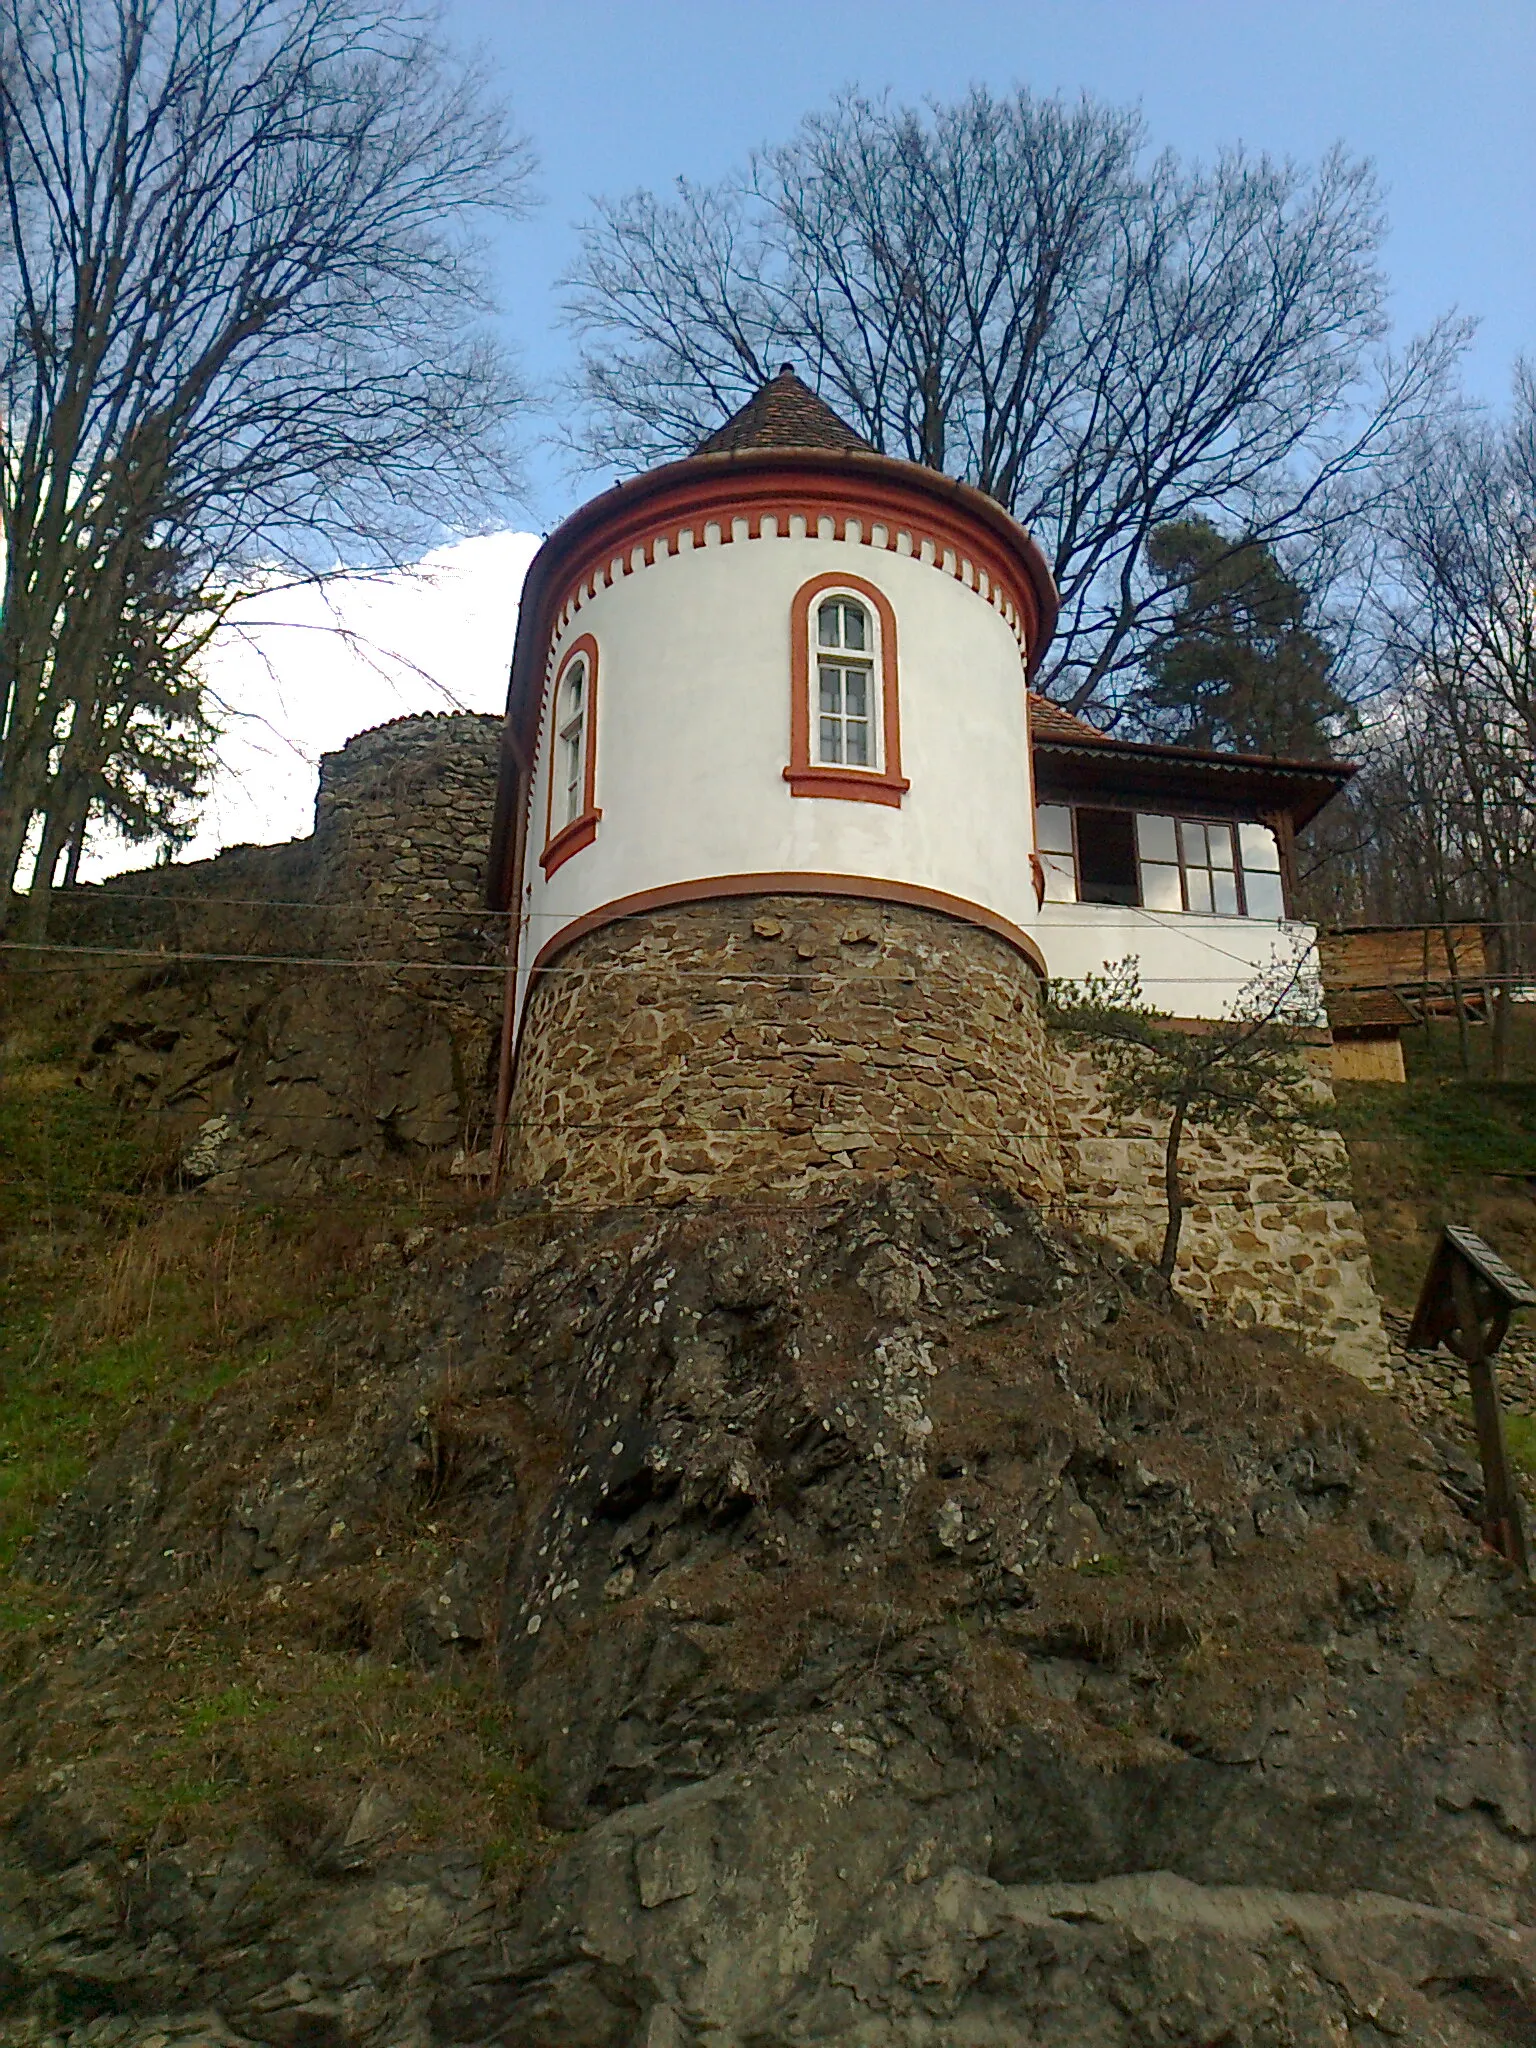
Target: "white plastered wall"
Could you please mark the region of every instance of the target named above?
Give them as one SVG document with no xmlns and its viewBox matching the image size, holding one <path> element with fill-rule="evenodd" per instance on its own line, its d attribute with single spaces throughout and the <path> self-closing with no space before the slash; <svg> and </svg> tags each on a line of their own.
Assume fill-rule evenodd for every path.
<svg viewBox="0 0 1536 2048">
<path fill-rule="evenodd" d="M 545 702 L 525 866 L 525 968 L 570 921 L 626 895 L 712 877 L 787 871 L 877 878 L 959 897 L 1023 926 L 1035 913 L 1030 867 L 1032 819 L 1023 662 L 1015 632 L 993 604 L 953 575 L 910 555 L 845 541 L 776 537 L 694 547 L 633 570 L 580 604 L 558 635 L 555 657 L 584 633 L 598 643 L 595 801 L 602 814 L 595 840 L 545 878 L 539 864 L 547 820 L 550 708 Z M 795 593 L 808 579 L 840 573 L 877 585 L 897 617 L 901 766 L 911 785 L 899 806 L 792 794 L 782 772 L 790 760 L 790 610 Z"/>
<path fill-rule="evenodd" d="M 1031 916 L 1030 925 L 1055 979 L 1078 980 L 1132 956 L 1138 960 L 1143 993 L 1153 1006 L 1179 1018 L 1211 1018 L 1227 1013 L 1241 990 L 1272 963 L 1290 964 L 1305 953 L 1303 978 L 1315 1024 L 1325 1021 L 1313 926 L 1303 922 L 1155 912 L 1115 904 L 1047 903 Z"/>
<path fill-rule="evenodd" d="M 1032 878 L 1033 814 L 1023 658 L 1015 632 L 996 604 L 946 569 L 894 549 L 812 536 L 720 540 L 714 527 L 706 540 L 616 574 L 566 616 L 553 647 L 550 674 L 579 636 L 592 634 L 598 646 L 595 801 L 602 814 L 595 839 L 546 877 L 538 861 L 546 843 L 551 704 L 545 695 L 525 856 L 518 1009 L 532 963 L 569 922 L 636 893 L 728 875 L 797 872 L 873 878 L 943 893 L 993 912 L 1034 936 L 1054 977 L 1072 979 L 1135 953 L 1148 999 L 1177 1016 L 1220 1016 L 1256 971 L 1311 939 L 1311 928 L 1263 920 L 1150 913 L 1114 905 L 1036 904 Z M 888 597 L 897 619 L 902 771 L 912 784 L 899 806 L 792 794 L 782 772 L 790 759 L 790 609 L 797 589 L 827 572 L 871 581 Z"/>
</svg>

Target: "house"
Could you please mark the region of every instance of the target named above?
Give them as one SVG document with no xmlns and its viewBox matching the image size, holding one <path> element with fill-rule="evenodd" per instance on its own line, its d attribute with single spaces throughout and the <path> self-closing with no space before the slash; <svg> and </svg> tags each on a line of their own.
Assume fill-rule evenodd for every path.
<svg viewBox="0 0 1536 2048">
<path fill-rule="evenodd" d="M 1324 995 L 1333 1041 L 1333 1069 L 1336 1080 L 1405 1081 L 1401 1033 L 1405 1026 L 1460 1012 L 1470 1020 L 1484 1022 L 1488 1015 L 1487 955 L 1482 925 L 1463 922 L 1440 926 L 1402 925 L 1334 926 L 1319 932 L 1318 944 Z"/>
<path fill-rule="evenodd" d="M 1222 754 L 1111 738 L 1029 690 L 1054 626 L 1058 598 L 1035 542 L 989 497 L 946 476 L 875 452 L 786 368 L 687 460 L 665 465 L 594 499 L 549 538 L 528 574 L 514 660 L 492 850 L 493 906 L 520 912 L 507 1035 L 516 1049 L 533 987 L 556 966 L 569 974 L 593 932 L 668 907 L 777 892 L 917 907 L 998 935 L 1039 977 L 1073 977 L 1134 952 L 1149 996 L 1176 1016 L 1215 1017 L 1274 953 L 1293 910 L 1293 838 L 1350 776 L 1349 766 Z"/>
<path fill-rule="evenodd" d="M 1031 691 L 1059 605 L 1041 550 L 998 503 L 965 483 L 875 451 L 786 368 L 694 452 L 602 493 L 551 535 L 529 570 L 519 614 L 490 852 L 490 901 L 511 923 L 499 1117 L 510 1172 L 548 1197 L 581 1205 L 745 1194 L 816 1199 L 849 1177 L 918 1173 L 994 1184 L 1058 1210 L 1094 1203 L 1095 1224 L 1139 1250 L 1159 1195 L 1151 1130 L 1115 1154 L 1109 1194 L 1094 1146 L 1121 1143 L 1087 1104 L 1091 1076 L 1065 1081 L 1043 1021 L 1043 986 L 1137 953 L 1149 997 L 1191 1022 L 1221 1015 L 1257 970 L 1291 946 L 1293 836 L 1349 777 L 1350 769 L 1109 739 Z M 1274 1161 L 1223 1159 L 1191 1230 L 1190 1268 L 1223 1300 L 1234 1286 L 1286 1316 L 1327 1320 L 1344 1299 L 1343 1265 L 1357 1276 L 1346 1319 L 1368 1351 L 1381 1340 L 1364 1251 L 1337 1159 L 1298 1214 Z"/>
</svg>

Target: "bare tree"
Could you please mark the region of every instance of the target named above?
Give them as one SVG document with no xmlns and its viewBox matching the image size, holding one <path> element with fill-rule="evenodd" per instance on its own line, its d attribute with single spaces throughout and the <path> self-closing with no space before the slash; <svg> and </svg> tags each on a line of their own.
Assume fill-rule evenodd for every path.
<svg viewBox="0 0 1536 2048">
<path fill-rule="evenodd" d="M 80 825 L 81 790 L 109 778 L 111 737 L 139 730 L 172 677 L 185 689 L 198 642 L 228 606 L 255 585 L 400 557 L 445 530 L 479 525 L 512 482 L 505 433 L 520 394 L 481 316 L 488 310 L 474 233 L 485 209 L 517 209 L 526 195 L 529 153 L 423 17 L 378 0 L 0 0 L 0 724 L 0 906 L 6 905 L 31 832 L 42 831 L 32 890 L 40 922 L 57 860 Z M 149 562 L 160 564 L 152 607 L 141 584 Z"/>
<path fill-rule="evenodd" d="M 634 466 L 686 450 L 789 356 L 879 449 L 960 474 L 997 497 L 1042 540 L 1065 603 L 1045 682 L 1054 696 L 1111 717 L 1134 700 L 1143 663 L 1178 608 L 1178 583 L 1149 565 L 1146 543 L 1159 524 L 1198 517 L 1288 558 L 1325 551 L 1375 491 L 1378 460 L 1433 404 L 1463 331 L 1445 322 L 1396 363 L 1370 360 L 1386 329 L 1379 201 L 1368 168 L 1335 152 L 1312 173 L 1233 150 L 1210 167 L 1184 167 L 1166 154 L 1149 161 L 1140 117 L 1084 100 L 996 99 L 978 88 L 959 103 L 920 112 L 850 95 L 714 189 L 682 183 L 669 204 L 644 191 L 599 206 L 568 284 L 568 316 L 583 340 L 581 453 Z"/>
<path fill-rule="evenodd" d="M 1536 916 L 1536 378 L 1520 367 L 1511 417 L 1493 425 L 1469 413 L 1452 413 L 1438 423 L 1409 468 L 1389 514 L 1393 577 L 1383 596 L 1386 646 L 1398 680 L 1394 737 L 1409 780 L 1421 850 L 1418 864 L 1433 881 L 1446 917 L 1452 902 L 1489 922 L 1493 940 L 1496 990 L 1492 1065 L 1496 1078 L 1507 1071 L 1512 984 L 1532 967 L 1531 922 Z"/>
</svg>

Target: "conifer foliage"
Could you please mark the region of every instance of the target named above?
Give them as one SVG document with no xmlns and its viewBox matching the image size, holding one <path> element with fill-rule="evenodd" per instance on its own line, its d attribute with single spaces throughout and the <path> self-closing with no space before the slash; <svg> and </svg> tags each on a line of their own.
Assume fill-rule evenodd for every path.
<svg viewBox="0 0 1536 2048">
<path fill-rule="evenodd" d="M 1350 708 L 1332 679 L 1333 651 L 1309 623 L 1309 595 L 1261 541 L 1226 538 L 1210 520 L 1196 518 L 1166 523 L 1155 530 L 1148 545 L 1148 562 L 1180 592 L 1170 635 L 1153 649 L 1148 660 L 1149 683 L 1141 703 L 1145 720 L 1159 736 L 1202 747 L 1297 758 L 1328 758 Z"/>
</svg>

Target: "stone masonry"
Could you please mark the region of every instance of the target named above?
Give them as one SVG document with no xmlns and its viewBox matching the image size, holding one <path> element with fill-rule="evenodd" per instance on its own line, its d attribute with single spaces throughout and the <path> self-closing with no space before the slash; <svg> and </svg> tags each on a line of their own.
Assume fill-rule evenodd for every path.
<svg viewBox="0 0 1536 2048">
<path fill-rule="evenodd" d="M 1280 1327 L 1325 1349 L 1346 1369 L 1376 1384 L 1389 1380 L 1388 1351 L 1366 1245 L 1352 1196 L 1347 1151 L 1337 1132 L 1321 1127 L 1293 1157 L 1283 1157 L 1251 1141 L 1197 1129 L 1184 1138 L 1179 1159 L 1189 1202 L 1183 1223 L 1175 1281 L 1184 1298 L 1229 1320 Z M 1102 1078 L 1090 1053 L 1057 1042 L 1051 1079 L 1063 1165 L 1065 1216 L 1076 1228 L 1102 1234 L 1136 1258 L 1157 1260 L 1166 1219 L 1163 1180 L 1166 1125 L 1111 1118 L 1104 1107 Z M 1320 1108 L 1332 1102 L 1328 1048 L 1308 1048 L 1305 1057 Z"/>
<path fill-rule="evenodd" d="M 784 896 L 692 903 L 603 926 L 562 952 L 534 986 L 512 1104 L 511 1172 L 573 1206 L 744 1193 L 812 1194 L 855 1180 L 907 1172 L 949 1181 L 996 1182 L 1018 1195 L 1054 1205 L 1063 1189 L 1051 1115 L 1037 974 L 1012 946 L 989 932 L 931 911 L 834 898 Z"/>
<path fill-rule="evenodd" d="M 380 1174 L 397 1178 L 488 1164 L 503 981 L 505 920 L 484 909 L 485 871 L 501 720 L 455 714 L 405 718 L 365 733 L 322 761 L 314 835 L 282 847 L 230 849 L 212 861 L 155 867 L 59 895 L 55 931 L 64 944 L 130 949 L 143 957 L 138 970 L 104 972 L 102 997 L 90 1007 L 83 1079 L 166 1119 L 166 1133 L 181 1144 L 182 1179 L 225 1190 L 276 1193 Z"/>
<path fill-rule="evenodd" d="M 1161 1232 L 1160 1145 L 1152 1124 L 1111 1127 L 1090 1062 L 1045 1037 L 1036 974 L 1003 939 L 937 913 L 846 899 L 795 896 L 692 904 L 601 929 L 561 953 L 534 988 L 520 1060 L 508 1157 L 511 1181 L 577 1206 L 760 1192 L 793 1198 L 896 1172 L 1001 1185 L 1139 1256 L 1155 1256 Z M 186 1177 L 253 1191 L 371 1174 L 483 1169 L 495 1079 L 504 921 L 484 911 L 484 871 L 501 721 L 463 714 L 404 718 L 361 735 L 322 763 L 314 836 L 282 847 L 233 849 L 211 862 L 153 868 L 59 896 L 55 936 L 67 943 L 140 947 L 171 962 L 110 979 L 110 1004 L 92 1022 L 86 1079 L 165 1113 L 186 1146 Z M 1184 1149 L 1193 1197 L 1178 1271 L 1181 1293 L 1213 1312 L 1294 1329 L 1354 1371 L 1376 1378 L 1388 1356 L 1340 1140 L 1324 1132 L 1297 1165 L 1197 1132 Z"/>
</svg>

